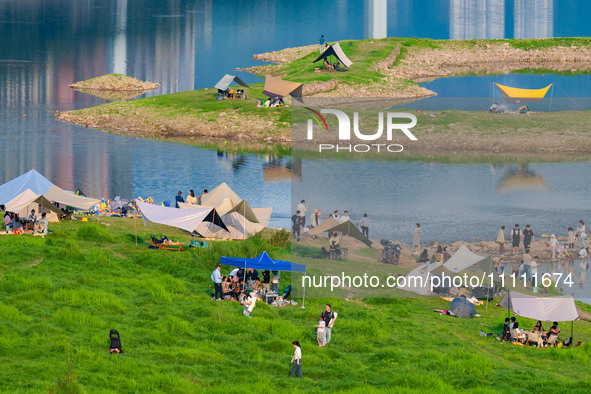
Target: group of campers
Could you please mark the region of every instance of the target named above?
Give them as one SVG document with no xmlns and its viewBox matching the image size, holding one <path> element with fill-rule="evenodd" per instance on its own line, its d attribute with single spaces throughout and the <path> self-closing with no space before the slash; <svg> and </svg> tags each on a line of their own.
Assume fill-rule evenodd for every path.
<svg viewBox="0 0 591 394">
<path fill-rule="evenodd" d="M 264 298 L 268 293 L 284 300 L 289 294 L 291 287 L 287 287 L 283 295 L 279 296 L 279 288 L 280 276 L 278 272 L 266 270 L 262 272 L 262 280 L 256 269 L 248 268 L 246 270 L 242 268 L 234 268 L 227 276 L 221 275 L 221 264 L 211 273 L 211 279 L 214 283 L 214 293 L 211 297 L 218 301 L 226 300 L 237 301 L 244 303 L 247 298 L 254 297 L 255 299 L 251 306 L 249 313 L 244 315 L 249 316 L 253 309 L 257 298 Z"/>
<path fill-rule="evenodd" d="M 46 213 L 42 213 L 40 218 L 37 217 L 35 210 L 32 210 L 27 218 L 20 218 L 17 213 L 9 212 L 5 212 L 4 221 L 5 231 L 8 233 L 13 233 L 18 234 L 24 232 L 28 232 L 33 234 L 36 232 L 46 235 L 48 232 L 48 221 Z"/>
<path fill-rule="evenodd" d="M 207 194 L 208 194 L 208 189 L 204 189 L 203 193 L 198 196 L 195 195 L 194 190 L 191 189 L 186 199 L 186 201 L 182 196 L 182 191 L 178 191 L 177 196 L 175 196 L 175 207 L 179 209 L 179 203 L 185 203 L 192 204 L 201 205 L 202 200 L 201 202 L 203 196 Z"/>
<path fill-rule="evenodd" d="M 540 347 L 555 346 L 560 343 L 559 338 L 560 330 L 558 327 L 558 322 L 554 322 L 550 329 L 546 332 L 543 327 L 542 323 L 539 319 L 532 330 L 528 331 L 521 329 L 514 316 L 505 320 L 501 336 L 501 340 L 511 341 L 528 345 L 534 344 L 536 346 Z"/>
</svg>

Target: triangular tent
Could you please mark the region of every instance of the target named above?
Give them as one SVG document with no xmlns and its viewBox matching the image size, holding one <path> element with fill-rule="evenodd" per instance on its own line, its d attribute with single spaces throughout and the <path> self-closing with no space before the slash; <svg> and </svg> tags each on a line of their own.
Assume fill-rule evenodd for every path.
<svg viewBox="0 0 591 394">
<path fill-rule="evenodd" d="M 26 190 L 5 204 L 5 211 L 17 213 L 20 216 L 28 216 L 33 209 L 39 215 L 44 212 L 48 213 L 52 212 L 56 214 L 56 218 L 63 213 L 54 204 L 43 196 L 33 192 L 30 188 Z"/>
<path fill-rule="evenodd" d="M 243 216 L 249 221 L 252 223 L 258 223 L 258 220 L 255 214 L 252 210 L 251 208 L 245 200 L 242 200 L 229 211 L 226 213 L 229 214 L 235 212 Z"/>
<path fill-rule="evenodd" d="M 334 217 L 329 217 L 328 219 L 304 234 L 304 236 L 308 236 L 319 235 L 320 233 L 328 231 L 333 232 L 338 232 L 352 237 L 360 241 L 371 248 L 372 243 L 369 239 L 365 237 L 361 231 L 349 220 L 342 223 L 339 223 Z"/>
<path fill-rule="evenodd" d="M 201 205 L 206 206 L 213 206 L 217 208 L 225 199 L 229 197 L 234 204 L 242 199 L 224 182 L 222 183 L 207 193 L 202 195 L 201 200 Z"/>
<path fill-rule="evenodd" d="M 32 169 L 26 173 L 0 186 L 0 205 L 3 205 L 28 189 L 37 194 L 43 195 L 54 185 L 36 170 Z"/>
<path fill-rule="evenodd" d="M 226 74 L 214 87 L 217 89 L 224 91 L 229 88 L 232 84 L 237 83 L 245 87 L 249 87 L 246 83 L 237 76 Z"/>
<path fill-rule="evenodd" d="M 504 308 L 512 310 L 517 315 L 533 319 L 547 322 L 574 321 L 580 319 L 574 300 L 573 296 L 538 297 L 513 291 L 508 291 L 498 305 Z"/>
<path fill-rule="evenodd" d="M 312 63 L 315 63 L 330 56 L 335 56 L 345 67 L 349 67 L 353 64 L 351 61 L 344 53 L 338 42 L 326 48 L 326 50 Z"/>
<path fill-rule="evenodd" d="M 44 195 L 48 200 L 56 202 L 64 205 L 83 210 L 88 210 L 90 209 L 99 202 L 99 200 L 90 198 L 84 197 L 70 193 L 62 189 L 57 186 L 53 186 L 50 190 L 47 191 Z"/>
<path fill-rule="evenodd" d="M 548 91 L 552 85 L 551 84 L 544 88 L 538 89 L 528 89 L 516 88 L 502 85 L 495 83 L 507 102 L 518 103 L 530 102 L 537 101 L 542 101 Z"/>
<path fill-rule="evenodd" d="M 271 98 L 281 98 L 290 95 L 296 98 L 300 98 L 302 95 L 303 84 L 295 82 L 288 81 L 268 75 L 266 77 L 264 88 L 262 93 L 266 95 Z"/>
</svg>

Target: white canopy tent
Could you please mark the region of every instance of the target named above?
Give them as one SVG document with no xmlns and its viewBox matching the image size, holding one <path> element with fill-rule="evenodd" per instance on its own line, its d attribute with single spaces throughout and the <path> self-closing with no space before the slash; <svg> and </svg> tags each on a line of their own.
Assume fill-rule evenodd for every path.
<svg viewBox="0 0 591 394">
<path fill-rule="evenodd" d="M 142 214 L 145 225 L 151 222 L 162 224 L 178 228 L 183 229 L 189 232 L 196 230 L 206 217 L 210 214 L 213 209 L 212 207 L 202 207 L 195 209 L 178 209 L 155 205 L 140 201 L 135 201 Z"/>
<path fill-rule="evenodd" d="M 90 209 L 99 202 L 99 200 L 86 197 L 79 196 L 68 192 L 54 185 L 44 195 L 48 200 L 56 202 L 79 209 L 84 210 L 88 210 Z"/>
<path fill-rule="evenodd" d="M 31 189 L 27 189 L 5 204 L 5 211 L 17 213 L 21 217 L 27 217 L 33 209 L 39 215 L 45 212 L 47 215 L 49 222 L 58 222 L 61 211 L 50 201 L 42 195 L 35 193 Z"/>
<path fill-rule="evenodd" d="M 580 319 L 573 296 L 538 297 L 514 291 L 508 291 L 498 305 L 504 308 L 511 310 L 517 315 L 537 320 L 548 322 L 574 321 Z"/>
</svg>

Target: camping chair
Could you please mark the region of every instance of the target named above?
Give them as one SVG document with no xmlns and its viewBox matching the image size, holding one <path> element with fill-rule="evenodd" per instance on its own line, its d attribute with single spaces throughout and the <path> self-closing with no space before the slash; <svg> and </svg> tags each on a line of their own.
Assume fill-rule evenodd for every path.
<svg viewBox="0 0 591 394">
<path fill-rule="evenodd" d="M 559 335 L 557 334 L 550 334 L 546 342 L 547 347 L 548 346 L 553 345 L 555 348 L 559 341 L 558 342 Z"/>
<path fill-rule="evenodd" d="M 530 342 L 534 342 L 539 347 L 541 347 L 543 343 L 542 338 L 539 332 L 538 332 L 531 331 L 527 333 L 526 347 L 530 345 Z"/>
<path fill-rule="evenodd" d="M 151 235 L 151 239 L 149 247 L 151 249 L 159 249 L 161 244 L 163 243 L 163 240 L 159 240 L 153 235 Z"/>
<path fill-rule="evenodd" d="M 510 335 L 511 333 L 510 341 L 522 343 L 524 341 L 525 337 L 526 336 L 516 329 L 510 329 Z"/>
<path fill-rule="evenodd" d="M 182 246 L 179 241 L 178 243 L 163 243 L 159 244 L 159 249 L 162 250 L 166 250 L 179 251 L 179 252 L 183 250 Z"/>
</svg>

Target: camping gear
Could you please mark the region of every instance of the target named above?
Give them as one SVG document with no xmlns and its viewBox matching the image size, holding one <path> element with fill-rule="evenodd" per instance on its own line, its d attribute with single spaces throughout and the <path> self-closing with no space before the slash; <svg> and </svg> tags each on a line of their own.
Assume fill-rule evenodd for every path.
<svg viewBox="0 0 591 394">
<path fill-rule="evenodd" d="M 122 346 L 120 339 L 120 335 L 118 331 L 114 329 L 111 329 L 109 334 L 110 342 L 110 353 L 123 353 Z"/>
<path fill-rule="evenodd" d="M 476 313 L 476 309 L 474 305 L 465 298 L 456 298 L 450 302 L 450 309 L 453 314 L 460 318 L 473 318 Z"/>
<path fill-rule="evenodd" d="M 340 223 L 333 217 L 329 217 L 327 220 L 321 223 L 317 226 L 301 235 L 303 237 L 310 237 L 318 235 L 323 232 L 329 232 L 329 234 L 335 232 L 341 233 L 352 237 L 360 241 L 366 245 L 371 248 L 372 242 L 367 238 L 363 234 L 350 220 Z"/>
<path fill-rule="evenodd" d="M 495 84 L 502 94 L 504 98 L 507 102 L 516 103 L 521 103 L 537 101 L 542 101 L 548 91 L 554 84 L 551 84 L 544 88 L 538 89 L 527 89 L 517 88 L 501 85 L 495 82 Z"/>
<path fill-rule="evenodd" d="M 349 58 L 345 55 L 341 48 L 338 42 L 328 47 L 315 61 L 314 59 L 313 64 L 330 56 L 333 56 L 339 60 L 345 67 L 349 67 L 353 64 Z"/>
<path fill-rule="evenodd" d="M 281 98 L 290 95 L 295 98 L 300 98 L 302 95 L 303 84 L 295 82 L 288 81 L 278 78 L 267 75 L 265 81 L 264 89 L 262 93 L 266 95 L 271 98 Z"/>
<path fill-rule="evenodd" d="M 172 208 L 150 204 L 136 200 L 136 203 L 142 214 L 144 226 L 151 222 L 157 223 L 179 228 L 192 233 L 203 221 L 210 221 L 223 229 L 227 229 L 219 216 L 212 207 L 200 207 L 197 209 L 182 209 Z"/>
<path fill-rule="evenodd" d="M 62 214 L 58 207 L 57 207 L 42 195 L 35 193 L 30 189 L 27 189 L 20 194 L 4 204 L 6 211 L 17 213 L 21 217 L 25 218 L 30 214 L 31 210 L 35 210 L 39 217 L 45 212 L 48 218 L 48 222 L 58 222 L 58 215 Z"/>
<path fill-rule="evenodd" d="M 380 260 L 382 263 L 389 264 L 398 265 L 401 248 L 399 244 L 395 244 L 394 241 L 387 240 L 383 238 L 380 243 L 384 248 L 381 254 Z"/>
<path fill-rule="evenodd" d="M 28 189 L 37 194 L 43 195 L 54 185 L 36 170 L 32 169 L 26 173 L 19 176 L 1 185 L 0 186 L 0 205 L 3 205 Z"/>
<path fill-rule="evenodd" d="M 245 87 L 249 87 L 244 81 L 237 76 L 226 74 L 216 83 L 217 84 L 213 87 L 215 88 L 222 91 L 226 91 L 229 87 L 235 83 L 237 83 Z"/>
</svg>

